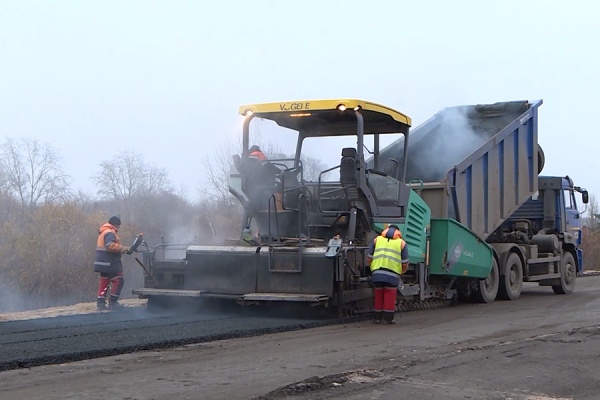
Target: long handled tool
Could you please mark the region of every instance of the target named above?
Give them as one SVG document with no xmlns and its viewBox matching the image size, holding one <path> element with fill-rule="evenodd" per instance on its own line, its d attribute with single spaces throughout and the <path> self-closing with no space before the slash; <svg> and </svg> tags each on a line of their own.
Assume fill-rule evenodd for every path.
<svg viewBox="0 0 600 400">
<path fill-rule="evenodd" d="M 154 281 L 156 283 L 159 285 L 160 285 L 160 283 L 154 276 L 143 264 L 136 256 L 135 258 L 136 262 L 143 268 L 147 275 L 151 277 Z"/>
<path fill-rule="evenodd" d="M 128 254 L 132 254 L 133 252 L 137 252 L 140 245 L 144 245 L 147 246 L 146 242 L 143 239 L 143 233 L 141 233 L 136 236 L 132 245 L 127 253 Z M 147 275 L 151 277 L 153 281 L 159 285 L 160 285 L 160 283 L 156 277 L 149 271 L 137 257 L 135 257 L 136 262 L 143 268 Z"/>
</svg>

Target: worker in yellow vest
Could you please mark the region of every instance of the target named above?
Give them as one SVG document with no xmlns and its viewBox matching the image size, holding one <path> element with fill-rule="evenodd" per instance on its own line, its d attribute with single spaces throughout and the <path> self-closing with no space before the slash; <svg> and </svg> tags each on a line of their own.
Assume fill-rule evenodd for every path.
<svg viewBox="0 0 600 400">
<path fill-rule="evenodd" d="M 380 236 L 375 238 L 368 255 L 370 262 L 370 269 L 372 273 L 371 280 L 374 287 L 374 304 L 373 308 L 374 316 L 374 323 L 385 323 L 394 324 L 395 307 L 396 303 L 397 288 L 401 281 L 401 275 L 407 271 L 409 259 L 408 249 L 399 229 L 396 225 L 390 225 L 388 228 L 384 229 Z"/>
</svg>

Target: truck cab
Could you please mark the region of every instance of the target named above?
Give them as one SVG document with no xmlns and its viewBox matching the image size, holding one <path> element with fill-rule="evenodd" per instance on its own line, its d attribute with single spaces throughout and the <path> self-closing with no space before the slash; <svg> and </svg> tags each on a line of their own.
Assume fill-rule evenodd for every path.
<svg viewBox="0 0 600 400">
<path fill-rule="evenodd" d="M 576 252 L 577 256 L 576 260 L 577 264 L 577 272 L 580 276 L 584 271 L 583 252 L 581 248 L 582 238 L 582 221 L 577 199 L 577 193 L 581 194 L 581 200 L 583 204 L 587 204 L 589 200 L 589 196 L 587 190 L 574 185 L 573 180 L 568 176 L 560 178 L 562 189 L 561 193 L 557 193 L 557 203 L 560 204 L 556 217 L 555 226 L 556 232 L 561 232 L 564 237 L 564 243 L 570 247 Z M 540 177 L 540 180 L 560 179 L 558 177 Z"/>
</svg>

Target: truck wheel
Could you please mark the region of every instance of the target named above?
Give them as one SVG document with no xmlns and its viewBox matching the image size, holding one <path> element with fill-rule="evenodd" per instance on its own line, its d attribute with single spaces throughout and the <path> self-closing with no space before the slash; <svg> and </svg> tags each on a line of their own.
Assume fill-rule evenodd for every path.
<svg viewBox="0 0 600 400">
<path fill-rule="evenodd" d="M 497 295 L 500 281 L 498 265 L 496 260 L 494 257 L 492 265 L 492 268 L 486 279 L 479 280 L 475 291 L 473 292 L 474 298 L 477 302 L 484 303 L 490 303 L 494 301 Z"/>
<path fill-rule="evenodd" d="M 553 291 L 557 294 L 568 294 L 573 292 L 575 286 L 576 280 L 576 268 L 575 261 L 573 256 L 571 252 L 567 252 L 563 254 L 561 262 L 561 268 L 560 285 L 552 286 Z"/>
<path fill-rule="evenodd" d="M 503 268 L 504 274 L 501 276 L 498 295 L 501 299 L 510 300 L 514 300 L 518 299 L 521 293 L 523 284 L 523 266 L 520 257 L 515 253 L 510 253 L 506 260 Z"/>
</svg>

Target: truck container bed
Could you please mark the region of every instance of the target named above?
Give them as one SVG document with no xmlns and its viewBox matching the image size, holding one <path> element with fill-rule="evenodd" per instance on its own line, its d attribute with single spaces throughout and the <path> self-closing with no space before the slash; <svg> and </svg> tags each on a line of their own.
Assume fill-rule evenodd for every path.
<svg viewBox="0 0 600 400">
<path fill-rule="evenodd" d="M 432 217 L 441 219 L 452 218 L 466 226 L 482 239 L 487 238 L 494 231 L 537 191 L 537 177 L 543 166 L 543 154 L 538 145 L 537 119 L 538 107 L 542 104 L 541 100 L 531 103 L 524 101 L 503 102 L 487 105 L 461 106 L 444 109 L 411 132 L 408 139 L 409 153 L 406 175 L 411 187 L 419 193 L 431 208 Z M 403 166 L 401 149 L 403 144 L 403 137 L 382 151 L 381 159 L 396 158 Z"/>
</svg>

